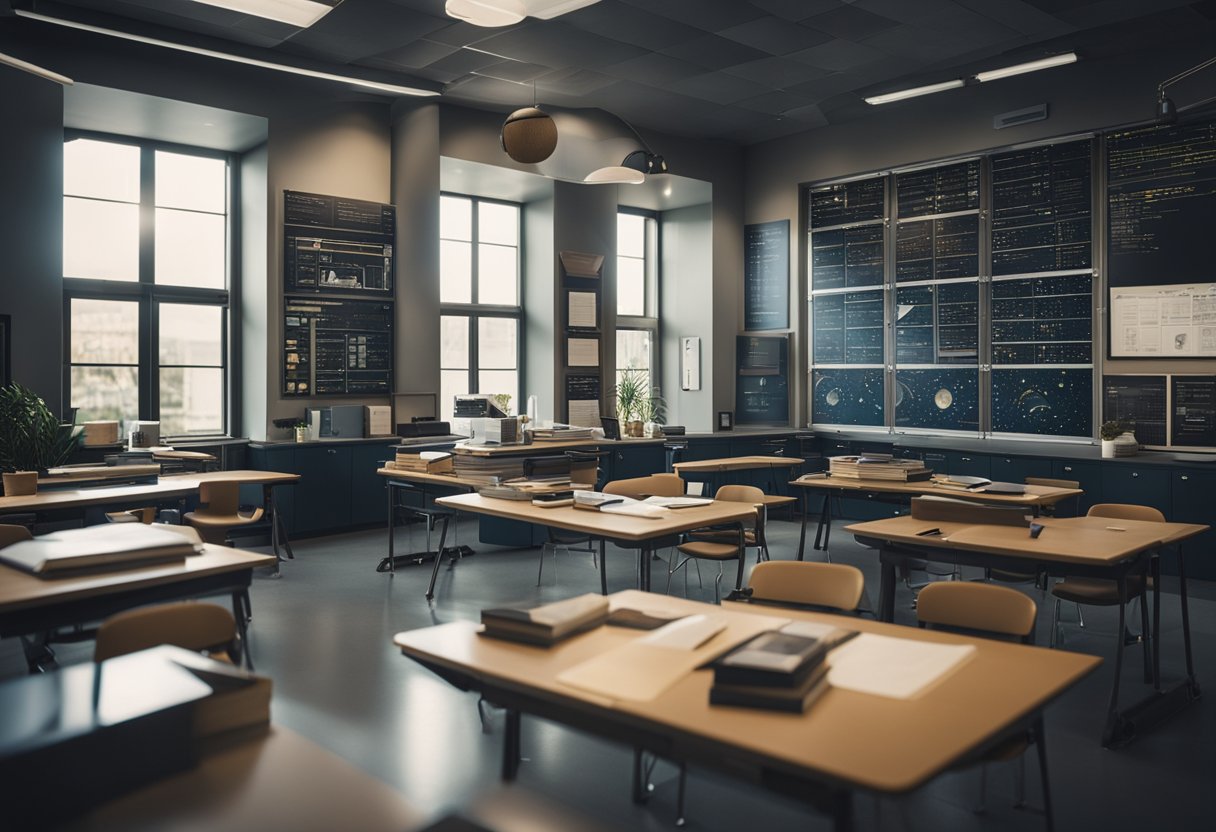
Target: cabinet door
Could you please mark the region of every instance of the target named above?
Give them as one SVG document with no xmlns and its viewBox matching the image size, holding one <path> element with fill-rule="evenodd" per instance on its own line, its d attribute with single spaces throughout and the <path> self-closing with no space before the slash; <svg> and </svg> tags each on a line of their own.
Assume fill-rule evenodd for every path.
<svg viewBox="0 0 1216 832">
<path fill-rule="evenodd" d="M 295 531 L 305 533 L 341 528 L 350 525 L 351 447 L 336 447 L 315 446 L 297 448 L 295 454 L 297 471 L 302 477 L 296 488 L 295 503 Z"/>
<path fill-rule="evenodd" d="M 1102 467 L 1102 503 L 1120 503 L 1151 506 L 1159 509 L 1168 519 L 1171 511 L 1170 500 L 1170 472 L 1162 468 L 1154 468 L 1126 463 L 1104 463 Z"/>
<path fill-rule="evenodd" d="M 369 444 L 352 446 L 351 454 L 350 523 L 354 525 L 365 525 L 377 523 L 386 523 L 387 500 L 385 478 L 375 473 L 381 462 L 394 457 L 394 450 L 387 444 Z"/>
<path fill-rule="evenodd" d="M 1190 471 L 1172 472 L 1171 493 L 1171 510 L 1167 516 L 1170 521 L 1216 525 L 1216 473 Z M 1216 531 L 1210 530 L 1182 545 L 1187 557 L 1187 578 L 1216 579 L 1216 559 L 1210 556 L 1216 549 Z M 1162 570 L 1170 574 L 1176 574 L 1175 557 L 1168 556 L 1163 558 Z"/>
<path fill-rule="evenodd" d="M 996 456 L 990 458 L 990 478 L 996 481 L 1014 483 L 1024 483 L 1026 477 L 1038 477 L 1049 478 L 1053 476 L 1051 459 L 1039 458 Z"/>
<path fill-rule="evenodd" d="M 1067 460 L 1052 460 L 1052 478 L 1077 481 L 1084 492 L 1078 500 L 1068 500 L 1058 505 L 1056 512 L 1057 516 L 1071 516 L 1084 515 L 1091 505 L 1105 501 L 1102 494 L 1102 467 L 1099 463 Z"/>
<path fill-rule="evenodd" d="M 272 448 L 250 448 L 247 457 L 249 467 L 254 470 L 271 471 L 286 473 L 299 473 L 295 463 L 295 446 L 277 446 Z M 295 519 L 296 515 L 295 500 L 297 484 L 280 485 L 274 489 L 274 498 L 277 511 L 289 535 L 295 531 Z M 241 487 L 241 504 L 260 505 L 262 500 L 262 488 L 258 485 Z"/>
<path fill-rule="evenodd" d="M 616 447 L 613 452 L 613 479 L 627 479 L 665 472 L 665 451 L 663 445 L 656 443 L 631 447 L 623 446 Z"/>
<path fill-rule="evenodd" d="M 947 464 L 946 473 L 953 475 L 991 478 L 991 472 L 990 457 L 984 454 L 953 452 L 947 452 L 946 456 Z"/>
</svg>

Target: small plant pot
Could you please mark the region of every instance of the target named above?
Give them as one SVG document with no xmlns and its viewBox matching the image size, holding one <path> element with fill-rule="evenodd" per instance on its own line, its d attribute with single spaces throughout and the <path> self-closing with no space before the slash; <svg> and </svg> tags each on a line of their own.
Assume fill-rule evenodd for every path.
<svg viewBox="0 0 1216 832">
<path fill-rule="evenodd" d="M 1115 458 L 1116 455 L 1115 440 L 1111 440 L 1101 439 L 1101 458 Z"/>
<path fill-rule="evenodd" d="M 627 423 L 627 435 L 638 438 L 642 437 L 644 433 L 644 423 L 640 420 L 632 420 Z"/>
<path fill-rule="evenodd" d="M 294 438 L 295 442 L 300 443 L 307 442 L 309 439 L 309 428 L 306 426 L 299 426 L 294 428 Z"/>
<path fill-rule="evenodd" d="M 6 473 L 2 475 L 5 496 L 24 496 L 37 494 L 38 473 L 33 471 L 21 471 L 23 472 Z"/>
</svg>

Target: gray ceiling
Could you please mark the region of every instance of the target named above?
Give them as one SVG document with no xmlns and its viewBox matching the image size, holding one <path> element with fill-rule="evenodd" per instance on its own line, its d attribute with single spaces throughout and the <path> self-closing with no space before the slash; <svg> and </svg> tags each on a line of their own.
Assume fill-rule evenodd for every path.
<svg viewBox="0 0 1216 832">
<path fill-rule="evenodd" d="M 950 78 L 1075 48 L 1087 60 L 1167 44 L 1183 37 L 1216 39 L 1216 0 L 723 0 L 607 0 L 552 20 L 529 19 L 512 27 L 486 30 L 444 16 L 444 0 L 347 0 L 310 29 L 302 30 L 186 0 L 64 0 L 34 5 L 45 13 L 85 11 L 116 29 L 126 18 L 163 28 L 161 36 L 183 40 L 195 35 L 229 40 L 277 54 L 391 72 L 405 82 L 421 80 L 442 87 L 444 100 L 501 111 L 532 101 L 532 81 L 541 102 L 570 107 L 602 107 L 639 126 L 678 135 L 721 139 L 746 144 L 857 118 L 868 110 L 861 96 Z"/>
</svg>

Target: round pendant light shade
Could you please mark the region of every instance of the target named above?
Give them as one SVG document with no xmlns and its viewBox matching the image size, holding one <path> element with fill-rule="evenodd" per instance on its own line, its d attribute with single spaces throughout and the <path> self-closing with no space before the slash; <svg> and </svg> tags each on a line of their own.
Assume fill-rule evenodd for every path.
<svg viewBox="0 0 1216 832">
<path fill-rule="evenodd" d="M 503 124 L 500 137 L 503 149 L 512 160 L 525 164 L 534 164 L 544 161 L 554 152 L 558 139 L 557 129 L 552 117 L 535 107 L 524 107 L 510 114 Z"/>
</svg>

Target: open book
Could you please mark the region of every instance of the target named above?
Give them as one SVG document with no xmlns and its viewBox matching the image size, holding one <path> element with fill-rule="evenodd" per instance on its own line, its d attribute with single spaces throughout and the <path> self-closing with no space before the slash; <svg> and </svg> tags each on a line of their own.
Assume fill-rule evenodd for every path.
<svg viewBox="0 0 1216 832">
<path fill-rule="evenodd" d="M 178 561 L 202 550 L 196 534 L 192 538 L 174 530 L 152 525 L 121 523 L 58 531 L 0 549 L 0 562 L 42 576 L 51 576 L 71 571 Z"/>
</svg>

